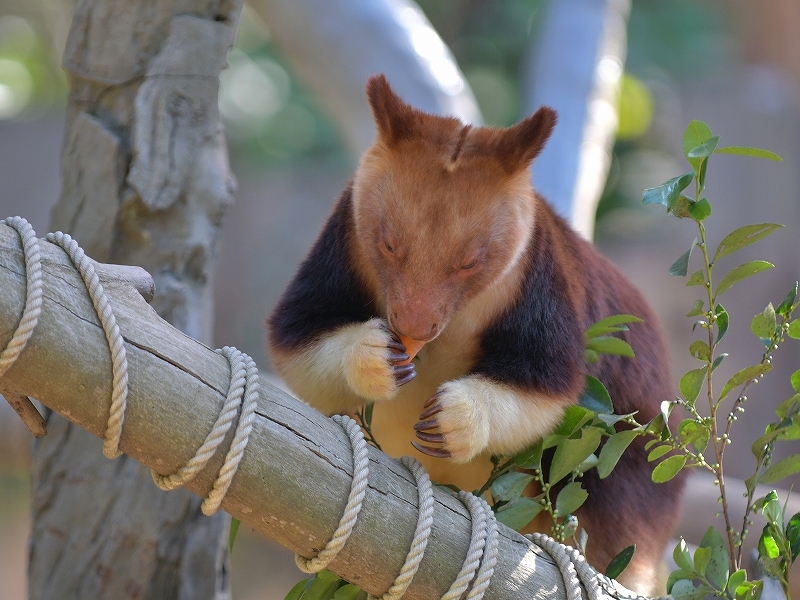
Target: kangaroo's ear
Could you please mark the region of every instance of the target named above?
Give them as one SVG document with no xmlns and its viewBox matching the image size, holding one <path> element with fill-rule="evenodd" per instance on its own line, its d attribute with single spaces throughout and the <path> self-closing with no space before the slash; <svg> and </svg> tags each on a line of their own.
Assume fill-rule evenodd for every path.
<svg viewBox="0 0 800 600">
<path fill-rule="evenodd" d="M 393 91 L 384 75 L 380 74 L 369 77 L 367 82 L 366 91 L 378 132 L 379 139 L 390 146 L 413 135 L 416 121 L 414 109 L 407 104 Z"/>
<path fill-rule="evenodd" d="M 505 169 L 512 172 L 527 168 L 541 151 L 545 143 L 550 136 L 557 120 L 557 112 L 550 107 L 542 106 L 532 115 L 515 125 L 508 128 L 501 133 L 495 147 L 496 156 Z"/>
</svg>

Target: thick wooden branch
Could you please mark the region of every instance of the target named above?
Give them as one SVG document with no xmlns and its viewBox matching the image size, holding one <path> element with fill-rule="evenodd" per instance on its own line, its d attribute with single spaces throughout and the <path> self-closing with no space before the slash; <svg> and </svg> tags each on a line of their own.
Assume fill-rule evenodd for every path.
<svg viewBox="0 0 800 600">
<path fill-rule="evenodd" d="M 346 434 L 330 420 L 276 388 L 263 383 L 257 418 L 244 458 L 221 507 L 250 526 L 301 555 L 312 556 L 333 535 L 347 498 L 352 474 L 351 451 Z M 120 449 L 142 463 L 166 475 L 184 464 L 201 444 L 221 408 L 230 377 L 226 359 L 164 322 L 127 280 L 134 281 L 139 289 L 149 290 L 142 271 L 99 270 L 126 344 L 131 385 Z M 99 437 L 104 432 L 110 399 L 111 369 L 108 346 L 82 282 L 61 248 L 42 242 L 44 297 L 41 320 L 25 351 L 3 378 L 4 389 L 37 398 L 50 408 Z M 412 476 L 397 462 L 371 447 L 369 489 L 354 533 L 330 569 L 375 595 L 385 592 L 400 569 L 413 536 L 417 515 L 417 493 Z M 435 524 L 425 557 L 406 599 L 439 598 L 457 576 L 469 546 L 470 524 L 467 510 L 454 498 L 436 488 Z M 516 533 L 500 525 L 499 561 L 486 598 L 565 598 L 561 577 L 549 557 L 529 550 L 528 543 Z M 8 343 L 20 317 L 25 298 L 25 269 L 16 231 L 0 225 L 0 349 Z M 208 493 L 232 437 L 232 430 L 217 455 L 187 488 L 203 497 Z"/>
</svg>

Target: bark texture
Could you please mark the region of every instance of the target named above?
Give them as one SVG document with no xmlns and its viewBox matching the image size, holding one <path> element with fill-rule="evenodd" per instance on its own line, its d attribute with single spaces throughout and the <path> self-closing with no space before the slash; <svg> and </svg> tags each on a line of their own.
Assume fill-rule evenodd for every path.
<svg viewBox="0 0 800 600">
<path fill-rule="evenodd" d="M 51 229 L 71 233 L 94 259 L 141 266 L 154 273 L 157 291 L 153 304 L 162 317 L 192 337 L 209 343 L 212 313 L 210 283 L 218 227 L 235 186 L 229 167 L 217 106 L 218 76 L 233 38 L 242 0 L 207 0 L 82 0 L 77 5 L 63 61 L 72 81 L 62 159 L 62 195 L 51 216 Z M 48 417 L 48 435 L 33 446 L 33 523 L 29 568 L 29 595 L 31 599 L 70 598 L 134 598 L 223 599 L 231 597 L 225 543 L 229 520 L 222 512 L 209 519 L 200 514 L 198 498 L 184 490 L 169 495 L 155 487 L 147 469 L 125 455 L 111 462 L 102 457 L 98 440 L 58 415 Z"/>
<path fill-rule="evenodd" d="M 352 477 L 352 454 L 346 433 L 330 420 L 276 388 L 263 382 L 253 430 L 238 470 L 220 507 L 248 525 L 305 557 L 317 553 L 335 531 L 346 503 Z M 165 323 L 130 285 L 103 276 L 102 281 L 116 315 L 128 357 L 130 390 L 120 449 L 163 474 L 172 473 L 197 451 L 221 410 L 230 376 L 226 359 Z M 105 431 L 111 392 L 111 361 L 106 340 L 80 278 L 59 248 L 43 243 L 44 294 L 41 320 L 22 355 L 3 377 L 3 385 L 15 393 L 31 395 L 97 437 Z M 417 492 L 413 477 L 404 467 L 376 449 L 369 448 L 370 474 L 365 500 L 351 538 L 328 568 L 377 596 L 386 591 L 401 568 L 413 536 L 418 513 Z M 95 565 L 97 580 L 115 576 L 120 560 L 135 561 L 148 578 L 126 577 L 118 588 L 120 597 L 177 597 L 153 592 L 154 584 L 180 575 L 186 559 L 179 541 L 193 534 L 180 533 L 176 540 L 139 547 L 138 552 L 124 553 L 127 544 L 155 527 L 144 517 L 119 513 L 116 524 L 105 519 L 101 529 L 83 528 L 70 534 L 78 548 L 43 547 L 58 568 L 58 554 L 84 553 L 103 559 Z M 452 496 L 435 487 L 434 525 L 424 560 L 405 597 L 410 600 L 440 598 L 455 579 L 468 551 L 471 523 L 466 508 Z M 562 580 L 551 560 L 529 546 L 520 535 L 500 524 L 497 566 L 485 599 L 565 599 Z M 24 306 L 25 277 L 19 241 L 14 230 L 0 225 L 0 348 L 8 343 Z M 136 512 L 142 503 L 156 503 L 162 528 L 187 529 L 178 524 L 185 515 L 179 506 L 169 504 L 178 490 L 156 500 L 143 500 L 135 494 L 116 495 L 97 488 L 82 497 L 99 513 L 114 510 Z M 213 458 L 186 488 L 203 496 L 209 492 L 233 437 L 233 427 Z M 129 463 L 101 459 L 95 479 L 126 480 L 135 473 Z M 77 469 L 47 483 L 52 487 L 70 486 L 88 474 Z M 55 448 L 79 430 L 73 424 L 68 429 L 50 431 Z M 155 553 L 178 562 L 173 567 L 150 570 Z M 93 599 L 98 585 L 81 587 L 79 596 Z M 40 460 L 60 462 L 56 452 L 40 453 Z M 68 517 L 76 515 L 75 505 L 67 505 Z M 102 455 L 99 439 L 94 453 Z M 200 528 L 211 522 L 200 517 Z M 50 597 L 69 597 L 59 592 Z M 48 534 L 59 537 L 61 529 Z"/>
</svg>

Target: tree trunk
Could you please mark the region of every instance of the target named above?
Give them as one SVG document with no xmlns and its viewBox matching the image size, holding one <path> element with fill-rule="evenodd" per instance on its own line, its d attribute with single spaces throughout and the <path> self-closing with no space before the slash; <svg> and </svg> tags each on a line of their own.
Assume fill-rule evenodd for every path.
<svg viewBox="0 0 800 600">
<path fill-rule="evenodd" d="M 157 291 L 153 304 L 162 317 L 189 335 L 209 344 L 212 314 L 210 281 L 217 233 L 224 208 L 230 203 L 234 187 L 217 108 L 218 76 L 233 38 L 242 0 L 130 0 L 81 0 L 76 9 L 63 61 L 72 81 L 62 159 L 62 196 L 52 212 L 51 229 L 65 231 L 78 238 L 88 254 L 97 260 L 140 265 L 155 274 Z M 199 512 L 200 499 L 184 490 L 167 494 L 154 486 L 147 468 L 125 455 L 111 461 L 103 457 L 99 440 L 54 413 L 48 420 L 48 435 L 33 446 L 33 525 L 29 569 L 29 598 L 138 598 L 221 599 L 230 597 L 225 541 L 229 520 L 222 512 L 208 519 Z"/>
</svg>

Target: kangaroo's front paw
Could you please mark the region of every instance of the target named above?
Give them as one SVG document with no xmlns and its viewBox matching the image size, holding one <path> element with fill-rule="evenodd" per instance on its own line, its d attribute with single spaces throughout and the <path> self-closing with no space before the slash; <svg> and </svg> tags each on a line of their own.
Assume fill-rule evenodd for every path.
<svg viewBox="0 0 800 600">
<path fill-rule="evenodd" d="M 426 446 L 411 442 L 419 451 L 434 457 L 448 457 L 457 462 L 467 462 L 486 448 L 489 440 L 489 421 L 485 402 L 471 382 L 467 380 L 446 382 L 426 403 L 424 412 L 420 416 L 420 421 L 414 426 L 417 438 L 435 446 Z"/>
<path fill-rule="evenodd" d="M 345 348 L 343 357 L 345 377 L 348 384 L 356 394 L 369 400 L 386 400 L 394 397 L 398 387 L 412 380 L 416 374 L 413 363 L 401 365 L 397 364 L 409 359 L 405 347 L 394 333 L 390 331 L 382 319 L 373 319 L 352 329 L 350 341 Z"/>
</svg>

